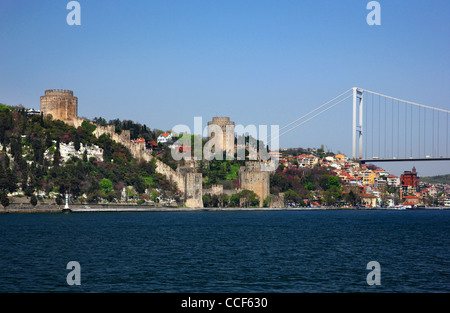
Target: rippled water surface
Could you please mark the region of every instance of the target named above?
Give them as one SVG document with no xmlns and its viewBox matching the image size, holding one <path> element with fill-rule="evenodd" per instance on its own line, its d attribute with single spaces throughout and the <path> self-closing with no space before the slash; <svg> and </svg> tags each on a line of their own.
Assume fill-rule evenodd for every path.
<svg viewBox="0 0 450 313">
<path fill-rule="evenodd" d="M 378 211 L 343 211 L 179 212 L 37 214 L 0 214 L 0 292 L 242 292 L 450 292 L 450 210 L 442 210 Z M 369 286 L 365 280 L 369 272 L 365 267 L 369 261 L 378 261 L 381 267 L 381 286 Z M 65 279 L 70 270 L 65 267 L 70 260 L 81 264 L 81 286 L 69 286 Z"/>
</svg>

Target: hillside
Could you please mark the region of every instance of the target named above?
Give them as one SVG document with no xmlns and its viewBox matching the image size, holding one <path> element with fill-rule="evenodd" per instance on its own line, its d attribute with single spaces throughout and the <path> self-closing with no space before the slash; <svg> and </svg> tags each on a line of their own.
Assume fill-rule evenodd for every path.
<svg viewBox="0 0 450 313">
<path fill-rule="evenodd" d="M 420 179 L 421 181 L 433 184 L 446 184 L 450 185 L 450 174 L 445 174 L 447 175 L 442 175 L 427 177 L 421 177 Z"/>
<path fill-rule="evenodd" d="M 40 195 L 45 198 L 54 199 L 59 203 L 66 192 L 72 195 L 72 199 L 79 199 L 84 202 L 95 203 L 102 201 L 114 201 L 132 198 L 142 200 L 158 197 L 177 200 L 180 196 L 176 186 L 168 181 L 165 176 L 155 172 L 155 162 L 136 161 L 124 146 L 113 141 L 108 136 L 103 135 L 98 138 L 93 135 L 96 126 L 88 122 L 84 122 L 80 127 L 76 128 L 70 126 L 61 121 L 40 115 L 28 116 L 24 109 L 2 105 L 0 109 L 0 197 L 6 205 L 5 195 L 9 193 L 24 196 Z M 69 147 L 73 151 L 73 155 L 64 154 Z M 100 151 L 99 155 L 91 155 L 91 151 Z"/>
<path fill-rule="evenodd" d="M 176 185 L 157 172 L 154 158 L 151 162 L 137 161 L 126 147 L 112 140 L 109 135 L 93 136 L 94 132 L 98 126 L 114 125 L 117 133 L 128 129 L 132 139 L 142 138 L 147 142 L 155 141 L 161 131 L 130 121 L 113 120 L 108 122 L 102 118 L 94 118 L 92 123 L 85 121 L 80 127 L 75 128 L 59 120 L 53 120 L 50 116 L 34 115 L 30 116 L 25 109 L 0 105 L 0 201 L 8 206 L 8 194 L 17 197 L 32 197 L 36 195 L 50 203 L 62 203 L 65 193 L 70 194 L 71 199 L 83 203 L 98 203 L 128 201 L 142 203 L 147 200 L 173 199 L 180 204 L 183 196 Z M 282 166 L 270 176 L 271 194 L 287 193 L 284 200 L 304 204 L 312 199 L 334 204 L 343 199 L 341 184 L 329 169 L 319 167 L 310 169 L 289 169 Z M 235 190 L 236 194 L 229 198 L 203 195 L 204 205 L 217 206 L 219 202 L 224 206 L 239 206 L 242 198 L 246 198 L 250 204 L 256 195 L 247 190 L 238 193 L 240 186 L 238 174 L 245 161 L 235 160 L 215 160 L 198 163 L 198 170 L 203 176 L 203 188 L 207 189 L 217 184 L 222 185 L 225 190 Z M 172 158 L 170 147 L 159 144 L 153 150 L 152 154 L 175 170 L 180 164 Z M 202 145 L 207 141 L 203 138 Z M 195 140 L 190 140 L 193 146 Z M 192 152 L 195 147 L 191 146 Z"/>
</svg>

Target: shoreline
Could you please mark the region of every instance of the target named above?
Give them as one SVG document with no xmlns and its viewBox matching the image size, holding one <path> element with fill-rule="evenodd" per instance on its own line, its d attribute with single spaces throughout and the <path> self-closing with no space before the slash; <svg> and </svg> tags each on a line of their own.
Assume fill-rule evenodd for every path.
<svg viewBox="0 0 450 313">
<path fill-rule="evenodd" d="M 350 210 L 355 211 L 386 210 L 399 210 L 399 209 L 375 207 L 376 208 L 350 208 L 328 207 L 310 207 L 288 208 L 207 208 L 195 208 L 173 207 L 138 206 L 134 205 L 117 205 L 113 206 L 107 205 L 92 205 L 88 206 L 82 205 L 78 205 L 70 206 L 69 211 L 62 206 L 55 206 L 45 205 L 43 206 L 37 206 L 36 208 L 19 206 L 3 208 L 0 208 L 0 214 L 15 213 L 73 213 L 108 212 L 210 212 L 219 211 L 223 212 L 242 211 L 314 211 L 318 210 L 325 211 Z M 409 211 L 418 210 L 450 210 L 450 207 L 424 207 L 426 208 L 414 209 L 400 209 Z"/>
</svg>

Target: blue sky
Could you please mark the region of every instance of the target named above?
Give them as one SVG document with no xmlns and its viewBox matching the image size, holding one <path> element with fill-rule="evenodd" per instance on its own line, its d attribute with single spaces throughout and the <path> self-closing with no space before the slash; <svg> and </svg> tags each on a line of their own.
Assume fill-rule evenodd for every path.
<svg viewBox="0 0 450 313">
<path fill-rule="evenodd" d="M 79 99 L 79 115 L 88 118 L 98 117 L 128 119 L 159 129 L 170 129 L 179 123 L 193 127 L 194 116 L 202 116 L 204 124 L 214 116 L 228 116 L 238 124 L 273 125 L 283 126 L 352 87 L 357 86 L 415 102 L 450 110 L 450 0 L 381 1 L 381 26 L 369 26 L 366 22 L 368 0 L 305 0 L 285 1 L 265 0 L 117 1 L 81 0 L 81 26 L 69 26 L 66 22 L 68 1 L 1 0 L 0 9 L 0 103 L 39 108 L 39 99 L 46 89 L 71 89 Z M 329 150 L 351 155 L 351 101 L 346 101 L 279 139 L 281 147 L 318 147 L 322 144 Z M 450 174 L 450 162 L 423 162 L 414 164 L 421 175 Z M 396 174 L 411 168 L 413 164 L 379 165 Z"/>
</svg>

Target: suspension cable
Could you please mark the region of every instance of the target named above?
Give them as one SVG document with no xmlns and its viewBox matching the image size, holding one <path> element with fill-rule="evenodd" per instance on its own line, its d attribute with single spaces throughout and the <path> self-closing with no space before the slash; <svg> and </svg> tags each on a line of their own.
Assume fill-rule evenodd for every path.
<svg viewBox="0 0 450 313">
<path fill-rule="evenodd" d="M 330 100 L 313 110 L 301 117 L 284 126 L 280 129 L 280 131 L 291 125 L 304 118 L 318 110 L 335 100 L 341 97 L 347 93 L 352 90 L 352 88 L 348 90 L 334 98 Z"/>
<path fill-rule="evenodd" d="M 368 90 L 362 88 L 358 88 L 361 90 L 370 93 L 376 94 L 376 95 L 392 99 L 397 100 L 410 104 L 423 107 L 424 108 L 430 109 L 447 113 L 450 113 L 450 111 L 448 110 L 437 108 L 421 104 L 405 100 L 389 96 L 379 93 Z"/>
<path fill-rule="evenodd" d="M 332 108 L 338 104 L 344 101 L 353 96 L 352 94 L 346 97 L 347 98 L 342 99 L 336 103 L 325 109 L 320 112 L 309 118 L 297 125 L 278 135 L 278 138 L 282 136 L 300 126 L 312 119 L 318 116 Z M 269 144 L 272 140 L 272 139 L 266 143 Z"/>
</svg>

